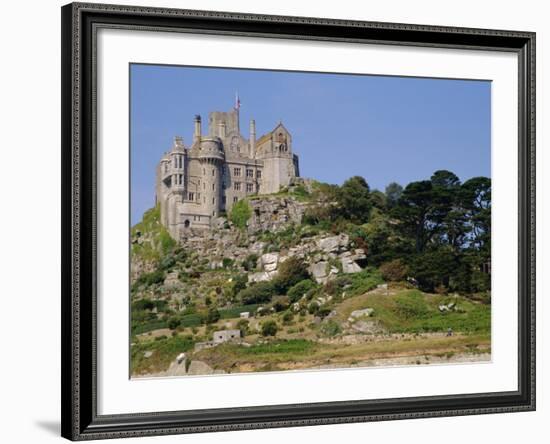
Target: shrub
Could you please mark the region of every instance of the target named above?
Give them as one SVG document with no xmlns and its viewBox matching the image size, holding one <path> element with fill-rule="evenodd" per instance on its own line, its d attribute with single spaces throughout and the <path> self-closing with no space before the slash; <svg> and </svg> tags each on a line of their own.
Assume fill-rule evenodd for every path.
<svg viewBox="0 0 550 444">
<path fill-rule="evenodd" d="M 134 289 L 142 285 L 147 287 L 155 284 L 162 283 L 165 278 L 165 272 L 161 270 L 157 270 L 149 273 L 144 273 L 140 275 L 134 284 Z"/>
<path fill-rule="evenodd" d="M 316 288 L 317 286 L 311 279 L 306 279 L 299 282 L 293 286 L 288 290 L 287 295 L 291 302 L 297 302 L 299 299 L 310 291 Z"/>
<path fill-rule="evenodd" d="M 138 311 L 147 310 L 151 310 L 155 307 L 155 303 L 149 299 L 144 298 L 146 299 L 142 299 L 135 301 L 132 305 L 132 310 Z"/>
<path fill-rule="evenodd" d="M 168 270 L 173 267 L 176 263 L 176 261 L 174 257 L 170 255 L 171 256 L 166 256 L 161 259 L 159 263 L 159 269 L 162 270 Z"/>
<path fill-rule="evenodd" d="M 409 272 L 407 265 L 403 263 L 400 259 L 396 259 L 389 262 L 382 264 L 379 269 L 381 273 L 383 278 L 388 281 L 400 281 L 404 280 L 407 276 Z"/>
<path fill-rule="evenodd" d="M 237 323 L 237 327 L 240 331 L 242 337 L 245 337 L 248 333 L 249 335 L 249 321 L 245 319 L 240 319 Z"/>
<path fill-rule="evenodd" d="M 289 324 L 293 321 L 294 317 L 293 313 L 289 312 L 287 312 L 283 315 L 282 319 L 284 324 Z"/>
<path fill-rule="evenodd" d="M 215 308 L 213 307 L 208 310 L 205 320 L 206 324 L 211 324 L 215 323 L 219 320 L 221 316 L 219 311 Z"/>
<path fill-rule="evenodd" d="M 290 299 L 286 296 L 277 296 L 274 301 L 272 305 L 276 312 L 280 312 L 286 310 L 290 305 Z"/>
<path fill-rule="evenodd" d="M 233 259 L 224 257 L 222 260 L 222 264 L 223 268 L 229 268 L 233 265 L 234 261 Z"/>
<path fill-rule="evenodd" d="M 253 284 L 249 287 L 242 290 L 238 293 L 238 297 L 244 305 L 255 304 L 270 301 L 275 293 L 275 288 L 271 282 L 259 282 Z"/>
<path fill-rule="evenodd" d="M 275 321 L 271 320 L 270 320 L 263 323 L 261 328 L 261 332 L 262 336 L 275 336 L 278 330 L 278 327 Z"/>
<path fill-rule="evenodd" d="M 342 329 L 339 323 L 333 320 L 329 320 L 329 321 L 323 324 L 322 325 L 320 329 L 322 334 L 326 336 L 332 337 L 337 335 L 341 333 Z"/>
<path fill-rule="evenodd" d="M 243 268 L 247 271 L 253 271 L 256 269 L 257 265 L 258 255 L 256 254 L 249 254 L 245 259 L 242 264 Z"/>
<path fill-rule="evenodd" d="M 175 315 L 168 320 L 168 328 L 172 330 L 175 330 L 181 323 L 181 319 Z"/>
<path fill-rule="evenodd" d="M 309 273 L 307 269 L 307 266 L 303 260 L 294 256 L 289 258 L 280 264 L 278 272 L 276 276 L 273 280 L 273 285 L 276 291 L 280 294 L 285 294 L 293 286 L 301 281 L 309 278 Z"/>
<path fill-rule="evenodd" d="M 248 221 L 251 216 L 252 211 L 247 201 L 245 200 L 240 200 L 234 204 L 231 210 L 230 215 L 230 219 L 233 224 L 237 227 L 241 229 L 245 229 Z"/>
</svg>

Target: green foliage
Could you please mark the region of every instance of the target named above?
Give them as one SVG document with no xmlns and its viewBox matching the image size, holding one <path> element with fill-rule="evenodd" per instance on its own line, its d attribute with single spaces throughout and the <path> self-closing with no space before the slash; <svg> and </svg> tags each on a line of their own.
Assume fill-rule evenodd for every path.
<svg viewBox="0 0 550 444">
<path fill-rule="evenodd" d="M 208 324 L 212 324 L 217 322 L 220 318 L 221 317 L 220 312 L 214 307 L 212 307 L 208 309 L 206 317 L 204 321 Z"/>
<path fill-rule="evenodd" d="M 272 297 L 276 294 L 274 286 L 271 282 L 260 282 L 256 283 L 252 283 L 249 287 L 242 290 L 238 293 L 237 298 L 245 305 L 253 304 L 257 304 L 270 301 Z"/>
<path fill-rule="evenodd" d="M 403 281 L 407 276 L 409 271 L 407 265 L 403 263 L 402 259 L 396 259 L 389 262 L 382 264 L 379 269 L 382 276 L 385 280 L 390 281 Z"/>
<path fill-rule="evenodd" d="M 254 313 L 260 305 L 258 304 L 251 304 L 247 305 L 243 305 L 233 306 L 231 308 L 221 309 L 219 310 L 221 319 L 225 319 L 238 318 L 242 312 L 247 312 Z"/>
<path fill-rule="evenodd" d="M 237 227 L 241 229 L 245 229 L 248 221 L 252 214 L 252 211 L 249 204 L 247 200 L 243 199 L 238 201 L 232 206 L 229 218 L 233 224 Z"/>
<path fill-rule="evenodd" d="M 151 373 L 157 371 L 165 370 L 180 352 L 186 352 L 193 349 L 194 345 L 194 341 L 177 335 L 169 337 L 164 336 L 158 340 L 147 342 L 138 342 L 131 346 L 131 374 L 138 374 Z M 144 353 L 151 350 L 153 353 L 151 357 L 145 358 Z"/>
<path fill-rule="evenodd" d="M 258 255 L 253 253 L 248 255 L 245 259 L 242 264 L 243 268 L 247 271 L 253 271 L 257 268 Z"/>
<path fill-rule="evenodd" d="M 240 319 L 237 323 L 236 325 L 239 330 L 240 330 L 241 336 L 242 337 L 244 337 L 249 334 L 249 321 L 246 319 Z"/>
<path fill-rule="evenodd" d="M 337 200 L 340 206 L 341 213 L 345 218 L 355 222 L 364 222 L 368 220 L 371 208 L 372 208 L 372 200 L 370 194 L 370 189 L 365 179 L 359 176 L 355 176 L 345 181 L 338 191 L 337 196 Z"/>
<path fill-rule="evenodd" d="M 329 321 L 323 323 L 320 328 L 321 333 L 325 336 L 332 337 L 333 337 L 341 333 L 342 333 L 342 329 L 339 323 L 333 320 L 329 320 Z"/>
<path fill-rule="evenodd" d="M 428 313 L 428 306 L 422 293 L 416 290 L 410 290 L 402 293 L 395 297 L 396 311 L 402 317 L 407 319 L 412 318 L 420 318 L 426 316 Z"/>
<path fill-rule="evenodd" d="M 159 284 L 163 282 L 166 276 L 164 270 L 156 270 L 149 273 L 142 273 L 134 283 L 133 287 L 136 289 L 141 286 L 148 287 L 155 284 Z"/>
<path fill-rule="evenodd" d="M 233 266 L 234 262 L 234 260 L 230 258 L 224 257 L 222 260 L 222 264 L 223 268 L 230 268 Z"/>
<path fill-rule="evenodd" d="M 292 353 L 295 354 L 306 354 L 312 352 L 317 348 L 317 344 L 311 341 L 300 339 L 290 339 L 288 340 L 278 340 L 260 344 L 257 344 L 250 347 L 240 347 L 240 352 L 246 355 L 276 355 Z"/>
<path fill-rule="evenodd" d="M 317 288 L 319 286 L 310 279 L 306 279 L 297 283 L 288 290 L 287 295 L 291 302 L 296 302 L 311 291 Z"/>
<path fill-rule="evenodd" d="M 276 322 L 272 320 L 269 320 L 262 323 L 261 328 L 261 335 L 265 337 L 266 336 L 274 336 L 276 335 L 278 331 L 278 327 Z"/>
<path fill-rule="evenodd" d="M 403 191 L 403 187 L 396 182 L 392 182 L 387 186 L 385 190 L 386 198 L 386 203 L 389 208 L 391 208 L 395 206 L 399 200 Z"/>
<path fill-rule="evenodd" d="M 309 278 L 309 274 L 306 263 L 302 259 L 295 256 L 292 256 L 280 264 L 278 270 L 277 274 L 273 280 L 273 286 L 276 292 L 280 294 L 285 294 L 292 287 L 301 281 Z"/>
</svg>

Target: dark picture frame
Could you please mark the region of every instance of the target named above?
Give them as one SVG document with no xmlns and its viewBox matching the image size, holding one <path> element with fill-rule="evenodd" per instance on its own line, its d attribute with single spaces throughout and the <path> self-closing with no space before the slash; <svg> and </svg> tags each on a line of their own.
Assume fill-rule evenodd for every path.
<svg viewBox="0 0 550 444">
<path fill-rule="evenodd" d="M 535 34 L 530 32 L 459 28 L 299 17 L 276 16 L 79 3 L 73 3 L 62 7 L 62 98 L 62 437 L 78 440 L 327 424 L 526 411 L 535 410 Z M 221 35 L 312 40 L 510 52 L 517 54 L 519 70 L 519 130 L 518 147 L 519 173 L 518 196 L 519 200 L 518 337 L 518 391 L 333 402 L 108 415 L 97 415 L 96 335 L 97 312 L 96 307 L 97 276 L 96 265 L 97 166 L 96 161 L 96 32 L 99 27 L 138 30 L 207 33 Z"/>
</svg>

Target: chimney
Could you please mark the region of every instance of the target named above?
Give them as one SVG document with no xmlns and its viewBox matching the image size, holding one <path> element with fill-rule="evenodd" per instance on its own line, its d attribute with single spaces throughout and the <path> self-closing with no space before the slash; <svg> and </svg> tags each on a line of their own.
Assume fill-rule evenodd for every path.
<svg viewBox="0 0 550 444">
<path fill-rule="evenodd" d="M 193 139 L 194 143 L 196 141 L 200 141 L 201 135 L 201 116 L 199 115 L 195 115 L 195 121 L 194 119 L 195 126 Z"/>
<path fill-rule="evenodd" d="M 251 157 L 255 157 L 255 150 L 256 134 L 255 121 L 252 119 L 250 122 L 250 155 Z"/>
</svg>

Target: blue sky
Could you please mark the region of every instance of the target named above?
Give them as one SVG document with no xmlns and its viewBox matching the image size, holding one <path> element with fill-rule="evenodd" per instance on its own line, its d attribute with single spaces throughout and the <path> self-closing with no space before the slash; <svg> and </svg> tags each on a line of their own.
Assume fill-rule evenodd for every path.
<svg viewBox="0 0 550 444">
<path fill-rule="evenodd" d="M 364 176 L 371 187 L 382 190 L 393 180 L 405 186 L 408 182 L 429 178 L 435 170 L 444 169 L 452 171 L 463 181 L 476 176 L 490 176 L 491 167 L 490 144 L 490 81 L 479 81 L 377 76 L 184 67 L 134 64 L 131 68 L 131 224 L 138 223 L 144 211 L 154 206 L 155 167 L 163 153 L 169 150 L 175 135 L 181 135 L 187 145 L 192 139 L 194 114 L 203 116 L 203 133 L 207 133 L 208 111 L 230 111 L 238 91 L 241 102 L 240 116 L 241 132 L 248 138 L 249 119 L 255 118 L 258 137 L 271 130 L 281 120 L 293 136 L 293 149 L 300 157 L 300 175 L 339 185 L 352 175 Z"/>
</svg>

